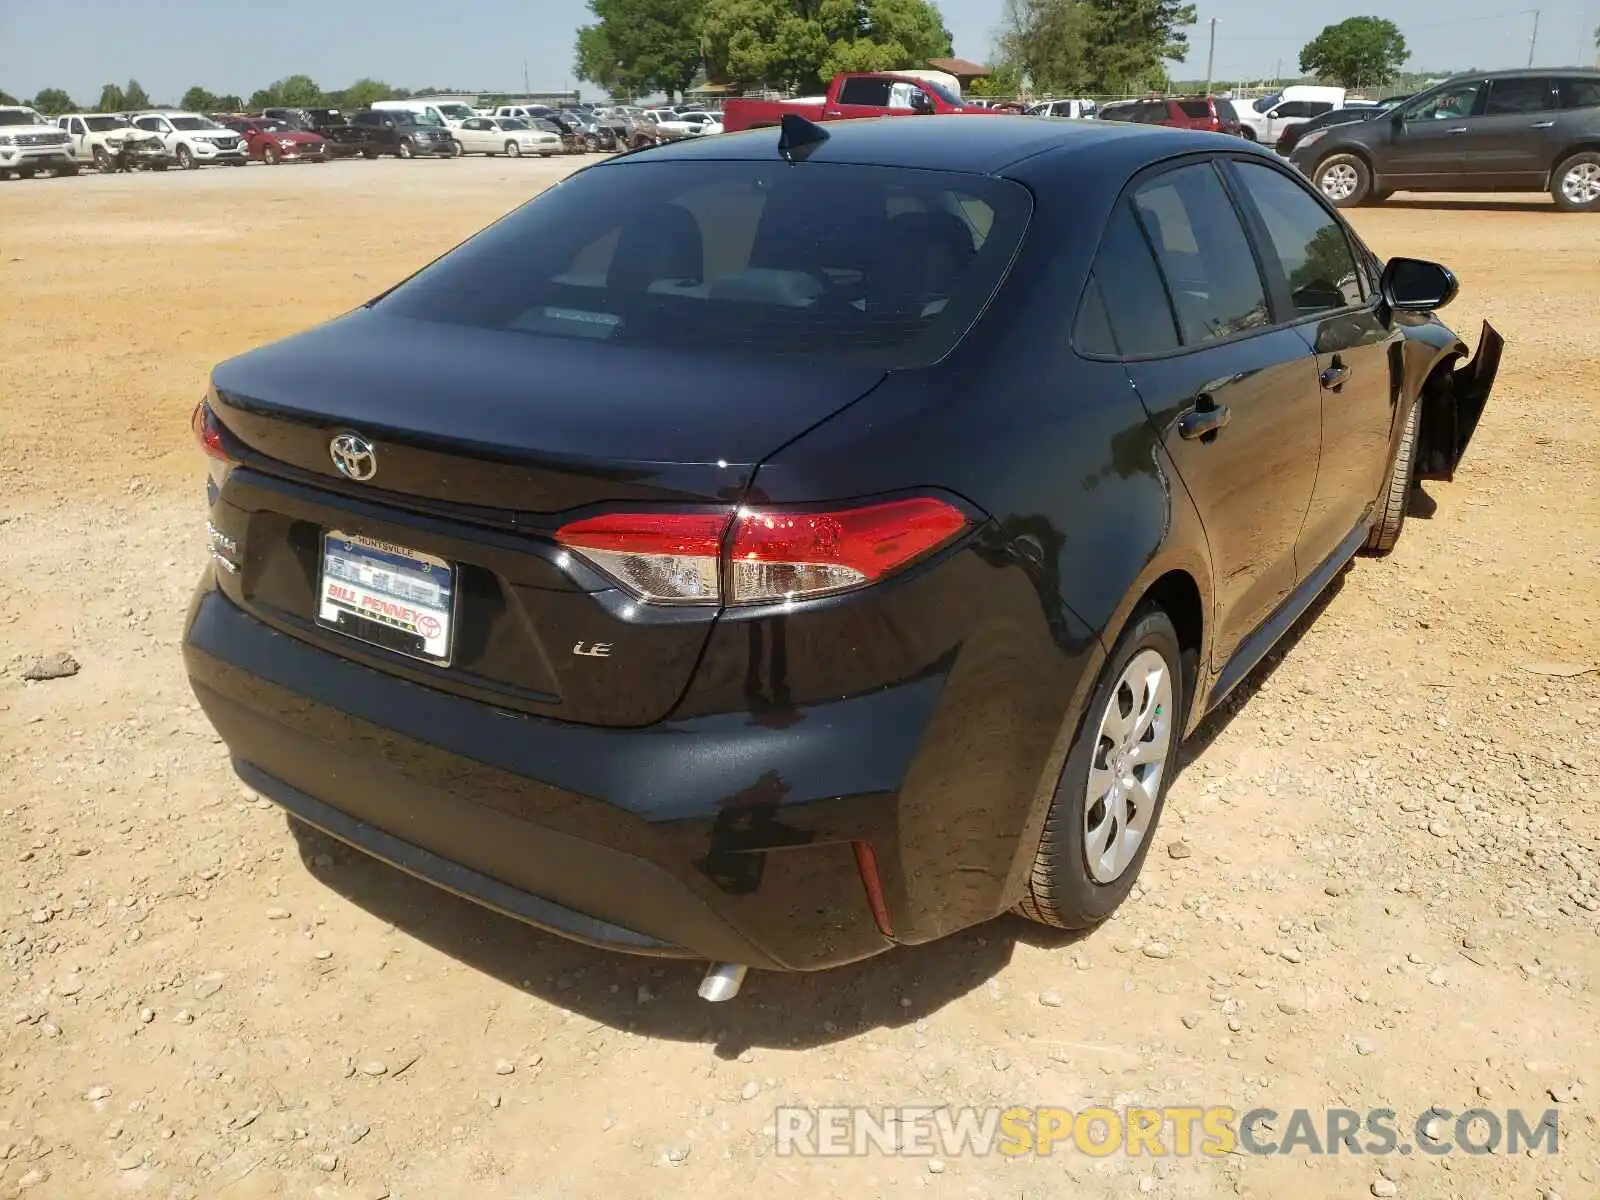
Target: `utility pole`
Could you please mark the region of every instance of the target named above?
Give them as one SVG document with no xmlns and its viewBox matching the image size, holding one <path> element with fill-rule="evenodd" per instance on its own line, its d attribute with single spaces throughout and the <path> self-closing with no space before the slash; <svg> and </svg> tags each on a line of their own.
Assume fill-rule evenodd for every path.
<svg viewBox="0 0 1600 1200">
<path fill-rule="evenodd" d="M 1274 83 L 1281 83 L 1282 79 L 1282 61 L 1281 58 L 1277 60 L 1275 68 Z"/>
<path fill-rule="evenodd" d="M 1536 9 L 1533 12 L 1533 24 L 1529 42 L 1529 49 L 1527 66 L 1531 69 L 1534 65 L 1535 52 L 1540 16 L 1540 10 Z"/>
<path fill-rule="evenodd" d="M 1213 76 L 1216 29 L 1219 19 L 1212 16 L 1209 21 L 1209 37 L 1205 91 L 1208 96 L 1211 92 Z"/>
<path fill-rule="evenodd" d="M 530 94 L 529 78 L 527 61 L 524 59 L 523 68 L 524 96 Z"/>
</svg>

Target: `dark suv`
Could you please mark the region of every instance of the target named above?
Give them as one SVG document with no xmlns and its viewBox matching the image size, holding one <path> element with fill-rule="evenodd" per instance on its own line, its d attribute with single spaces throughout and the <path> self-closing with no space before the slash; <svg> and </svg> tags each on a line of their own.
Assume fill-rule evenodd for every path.
<svg viewBox="0 0 1600 1200">
<path fill-rule="evenodd" d="M 374 159 L 383 154 L 393 154 L 405 160 L 421 156 L 452 157 L 461 154 L 459 146 L 448 128 L 442 125 L 423 124 L 413 114 L 403 111 L 385 111 L 367 110 L 355 114 L 350 119 L 350 125 L 360 136 L 361 153 L 368 159 Z"/>
<path fill-rule="evenodd" d="M 1380 202 L 1395 191 L 1506 192 L 1550 191 L 1558 208 L 1567 211 L 1600 211 L 1600 70 L 1539 69 L 1458 76 L 1420 94 L 1383 116 L 1342 127 L 1302 133 L 1291 159 L 1329 201 L 1342 207 Z"/>
<path fill-rule="evenodd" d="M 1241 127 L 1236 114 L 1228 101 L 1210 97 L 1158 97 L 1139 101 L 1114 105 L 1102 110 L 1102 119 L 1240 135 Z"/>
</svg>

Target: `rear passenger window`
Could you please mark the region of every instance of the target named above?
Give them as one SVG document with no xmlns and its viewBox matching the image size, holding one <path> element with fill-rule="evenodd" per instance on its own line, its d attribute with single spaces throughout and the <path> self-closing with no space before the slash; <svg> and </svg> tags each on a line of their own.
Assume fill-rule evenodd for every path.
<svg viewBox="0 0 1600 1200">
<path fill-rule="evenodd" d="M 1141 187 L 1134 195 L 1134 206 L 1155 253 L 1170 294 L 1184 344 L 1195 346 L 1269 324 L 1265 291 L 1244 228 L 1211 163 L 1204 163 L 1168 171 Z"/>
<path fill-rule="evenodd" d="M 1179 101 L 1179 108 L 1187 116 L 1193 118 L 1206 118 L 1211 116 L 1211 110 L 1209 102 L 1202 100 L 1197 101 Z"/>
<path fill-rule="evenodd" d="M 1168 296 L 1147 242 L 1127 203 L 1119 203 L 1104 234 L 1093 274 L 1120 356 L 1137 356 L 1170 352 L 1180 346 Z M 1080 349 L 1093 354 L 1088 345 L 1080 344 Z"/>
<path fill-rule="evenodd" d="M 1363 298 L 1360 280 L 1347 236 L 1339 223 L 1297 183 L 1270 167 L 1242 162 L 1234 164 L 1240 181 L 1260 215 L 1287 280 L 1296 315 L 1304 316 L 1360 304 Z"/>
<path fill-rule="evenodd" d="M 1554 107 L 1554 91 L 1553 80 L 1547 77 L 1505 78 L 1491 81 L 1489 93 L 1483 115 L 1516 115 L 1546 111 Z"/>
<path fill-rule="evenodd" d="M 1575 78 L 1568 78 L 1560 80 L 1561 107 L 1565 109 L 1600 107 L 1600 80 Z"/>
<path fill-rule="evenodd" d="M 890 101 L 891 81 L 886 78 L 848 78 L 841 87 L 838 103 L 842 105 L 863 105 L 881 107 L 887 107 Z"/>
</svg>

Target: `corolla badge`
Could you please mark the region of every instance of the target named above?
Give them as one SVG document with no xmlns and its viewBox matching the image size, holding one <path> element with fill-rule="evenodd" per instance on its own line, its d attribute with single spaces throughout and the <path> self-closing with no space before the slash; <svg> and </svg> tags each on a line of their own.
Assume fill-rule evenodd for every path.
<svg viewBox="0 0 1600 1200">
<path fill-rule="evenodd" d="M 376 475 L 377 465 L 375 449 L 368 441 L 355 433 L 345 432 L 337 435 L 330 441 L 330 457 L 341 474 L 355 481 L 368 481 Z"/>
</svg>

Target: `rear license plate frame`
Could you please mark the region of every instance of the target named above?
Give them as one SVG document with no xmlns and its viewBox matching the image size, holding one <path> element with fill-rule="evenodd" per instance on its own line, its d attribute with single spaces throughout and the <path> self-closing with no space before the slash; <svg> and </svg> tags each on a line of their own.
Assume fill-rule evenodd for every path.
<svg viewBox="0 0 1600 1200">
<path fill-rule="evenodd" d="M 356 642 L 438 667 L 451 666 L 458 626 L 458 566 L 445 559 L 385 540 L 328 528 L 322 534 L 319 550 L 316 623 Z"/>
</svg>

